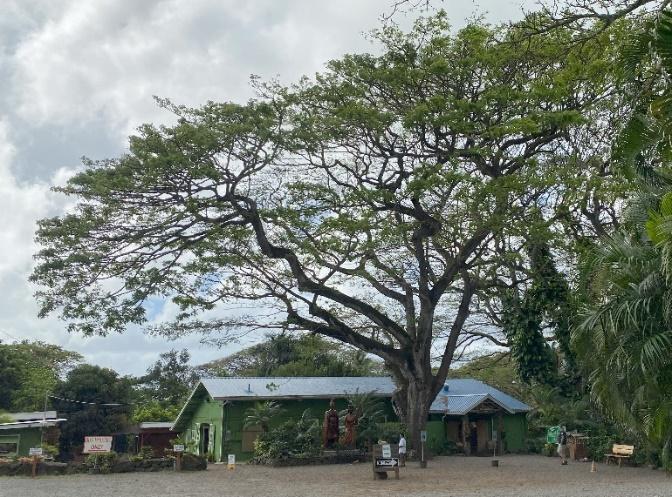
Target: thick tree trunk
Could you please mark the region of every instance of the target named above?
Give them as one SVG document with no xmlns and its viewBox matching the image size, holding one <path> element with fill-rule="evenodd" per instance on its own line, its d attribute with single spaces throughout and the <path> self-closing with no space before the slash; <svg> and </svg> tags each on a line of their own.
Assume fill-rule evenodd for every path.
<svg viewBox="0 0 672 497">
<path fill-rule="evenodd" d="M 418 379 L 408 382 L 395 394 L 395 400 L 400 410 L 399 414 L 402 422 L 406 425 L 409 447 L 419 451 L 420 449 L 420 431 L 425 430 L 431 401 L 430 396 L 430 385 Z"/>
</svg>

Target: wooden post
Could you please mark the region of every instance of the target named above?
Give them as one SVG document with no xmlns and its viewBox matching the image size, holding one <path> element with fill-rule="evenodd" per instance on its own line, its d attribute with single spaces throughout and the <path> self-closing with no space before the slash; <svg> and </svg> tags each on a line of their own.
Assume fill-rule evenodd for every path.
<svg viewBox="0 0 672 497">
<path fill-rule="evenodd" d="M 499 454 L 502 455 L 503 453 L 503 443 L 502 439 L 503 425 L 503 416 L 501 411 L 500 410 L 497 414 L 497 442 L 496 442 Z"/>
<path fill-rule="evenodd" d="M 181 462 L 182 454 L 181 452 L 177 452 L 176 454 L 175 452 L 176 459 L 176 463 L 175 468 L 177 472 L 181 471 Z"/>
<path fill-rule="evenodd" d="M 38 456 L 36 455 L 34 455 L 32 459 L 32 478 L 34 478 L 37 476 L 37 472 Z"/>
<path fill-rule="evenodd" d="M 470 435 L 469 416 L 465 414 L 462 418 L 462 439 L 464 451 L 465 455 L 469 456 L 471 448 L 470 443 Z M 468 437 L 468 433 L 469 435 L 469 440 Z"/>
</svg>

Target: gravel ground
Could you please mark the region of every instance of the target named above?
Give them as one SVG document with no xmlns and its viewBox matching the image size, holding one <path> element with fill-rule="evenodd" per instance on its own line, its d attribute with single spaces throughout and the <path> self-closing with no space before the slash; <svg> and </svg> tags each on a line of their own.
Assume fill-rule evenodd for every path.
<svg viewBox="0 0 672 497">
<path fill-rule="evenodd" d="M 500 459 L 500 468 L 491 467 L 489 458 L 468 458 L 456 456 L 430 460 L 428 469 L 420 469 L 415 462 L 401 469 L 401 479 L 397 482 L 393 478 L 374 482 L 370 464 L 364 464 L 275 468 L 240 465 L 232 472 L 220 465 L 213 465 L 205 472 L 175 474 L 171 472 L 40 477 L 34 480 L 22 477 L 0 477 L 0 497 L 228 497 L 332 497 L 433 497 L 444 496 L 467 497 L 576 497 L 580 496 L 603 497 L 631 496 L 635 497 L 672 496 L 672 480 L 664 472 L 641 468 L 607 466 L 598 463 L 598 473 L 590 473 L 590 463 L 570 462 L 569 466 L 560 466 L 559 459 L 536 456 L 505 456 Z"/>
</svg>

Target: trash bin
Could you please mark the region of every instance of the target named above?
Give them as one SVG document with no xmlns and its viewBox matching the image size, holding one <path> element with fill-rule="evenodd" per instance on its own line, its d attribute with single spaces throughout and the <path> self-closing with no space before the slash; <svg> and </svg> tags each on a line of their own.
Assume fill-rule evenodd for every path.
<svg viewBox="0 0 672 497">
<path fill-rule="evenodd" d="M 588 437 L 580 434 L 572 435 L 571 433 L 568 438 L 568 446 L 570 454 L 570 459 L 577 460 L 581 460 L 587 458 L 588 452 L 587 445 Z"/>
</svg>

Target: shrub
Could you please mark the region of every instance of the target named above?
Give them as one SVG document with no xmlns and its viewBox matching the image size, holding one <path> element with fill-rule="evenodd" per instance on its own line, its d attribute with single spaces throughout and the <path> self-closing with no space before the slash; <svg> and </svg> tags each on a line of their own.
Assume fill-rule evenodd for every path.
<svg viewBox="0 0 672 497">
<path fill-rule="evenodd" d="M 118 457 L 116 452 L 112 451 L 112 452 L 100 454 L 92 454 L 87 456 L 84 462 L 84 466 L 91 472 L 97 471 L 104 474 L 110 473 L 113 465 L 116 463 Z"/>
<path fill-rule="evenodd" d="M 557 453 L 557 445 L 552 443 L 545 443 L 543 447 L 543 454 L 549 457 L 555 456 Z"/>
<path fill-rule="evenodd" d="M 134 462 L 148 460 L 154 458 L 154 454 L 152 446 L 143 446 L 140 450 L 137 455 L 129 457 L 129 460 Z"/>
<path fill-rule="evenodd" d="M 385 423 L 376 423 L 376 430 L 373 439 L 375 443 L 379 440 L 383 440 L 391 443 L 398 443 L 400 434 L 402 433 L 406 433 L 406 427 L 403 423 L 397 422 L 389 422 Z"/>
<path fill-rule="evenodd" d="M 319 454 L 320 449 L 321 433 L 319 422 L 311 416 L 310 411 L 306 410 L 298 421 L 289 420 L 277 427 L 265 433 L 261 433 L 255 444 L 254 458 L 255 462 L 263 463 L 283 457 L 307 457 Z"/>
</svg>

